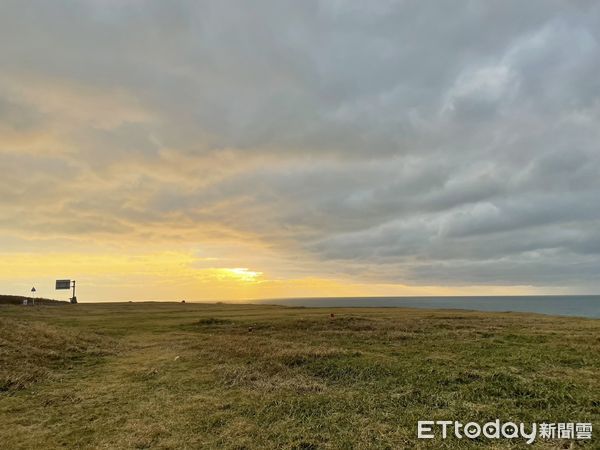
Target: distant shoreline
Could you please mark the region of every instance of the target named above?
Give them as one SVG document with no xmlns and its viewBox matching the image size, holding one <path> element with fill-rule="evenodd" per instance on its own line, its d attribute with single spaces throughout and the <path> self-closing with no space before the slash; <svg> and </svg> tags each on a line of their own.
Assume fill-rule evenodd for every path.
<svg viewBox="0 0 600 450">
<path fill-rule="evenodd" d="M 279 299 L 259 300 L 252 303 L 289 306 L 324 307 L 402 307 L 426 309 L 445 309 L 495 312 L 536 313 L 557 316 L 600 318 L 600 295 L 568 295 L 546 296 L 535 295 L 537 296 L 447 296 L 413 297 L 352 297 Z"/>
</svg>

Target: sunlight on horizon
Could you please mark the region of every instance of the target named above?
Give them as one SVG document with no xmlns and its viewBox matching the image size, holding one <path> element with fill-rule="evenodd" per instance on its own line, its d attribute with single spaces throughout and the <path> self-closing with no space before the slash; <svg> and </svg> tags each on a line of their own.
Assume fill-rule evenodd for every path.
<svg viewBox="0 0 600 450">
<path fill-rule="evenodd" d="M 128 299 L 145 300 L 175 300 L 179 299 L 233 301 L 266 298 L 358 296 L 384 296 L 505 295 L 539 293 L 529 286 L 461 286 L 453 287 L 423 286 L 383 283 L 375 281 L 367 282 L 345 277 L 307 275 L 303 277 L 283 277 L 247 267 L 218 267 L 219 257 L 200 257 L 188 252 L 157 252 L 142 254 L 91 254 L 73 253 L 40 255 L 33 253 L 0 253 L 0 281 L 8 292 L 17 295 L 27 295 L 32 286 L 36 287 L 38 297 L 67 298 L 67 292 L 54 290 L 54 279 L 69 278 L 77 280 L 80 301 L 119 301 Z"/>
</svg>

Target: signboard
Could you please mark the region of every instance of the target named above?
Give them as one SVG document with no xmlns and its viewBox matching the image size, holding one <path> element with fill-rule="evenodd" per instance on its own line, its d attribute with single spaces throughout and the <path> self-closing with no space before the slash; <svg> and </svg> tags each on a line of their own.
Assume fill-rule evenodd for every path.
<svg viewBox="0 0 600 450">
<path fill-rule="evenodd" d="M 70 289 L 71 287 L 71 280 L 56 280 L 56 285 L 55 289 L 57 290 L 64 289 Z"/>
</svg>

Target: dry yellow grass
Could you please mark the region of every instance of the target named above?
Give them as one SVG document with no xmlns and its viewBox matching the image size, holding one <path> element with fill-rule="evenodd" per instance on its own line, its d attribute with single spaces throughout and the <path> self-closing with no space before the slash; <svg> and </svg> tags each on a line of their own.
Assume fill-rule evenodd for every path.
<svg viewBox="0 0 600 450">
<path fill-rule="evenodd" d="M 33 448 L 226 448 L 230 449 L 287 448 L 291 449 L 392 448 L 489 448 L 489 442 L 449 440 L 428 442 L 416 440 L 416 420 L 431 419 L 545 421 L 589 421 L 598 426 L 600 415 L 600 321 L 524 314 L 434 311 L 398 309 L 336 309 L 332 320 L 329 309 L 289 308 L 265 306 L 137 303 L 28 307 L 0 306 L 0 391 L 1 448 Z M 535 448 L 558 448 L 572 444 L 566 441 L 538 441 Z M 524 442 L 497 441 L 495 448 L 521 448 Z"/>
</svg>

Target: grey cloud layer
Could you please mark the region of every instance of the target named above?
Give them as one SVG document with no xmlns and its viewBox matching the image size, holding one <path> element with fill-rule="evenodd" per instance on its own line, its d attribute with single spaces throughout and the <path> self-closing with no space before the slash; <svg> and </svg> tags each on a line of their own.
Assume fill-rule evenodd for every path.
<svg viewBox="0 0 600 450">
<path fill-rule="evenodd" d="M 269 243 L 283 255 L 298 254 L 318 272 L 358 274 L 377 281 L 434 284 L 511 284 L 566 287 L 582 291 L 600 288 L 600 54 L 600 7 L 594 2 L 518 1 L 478 2 L 362 1 L 284 2 L 142 2 L 136 1 L 6 2 L 0 15 L 0 163 L 6 176 L 0 181 L 0 228 L 7 237 L 19 231 L 47 237 L 69 234 L 117 236 L 155 236 L 162 225 L 170 229 L 167 239 L 203 240 L 215 229 L 250 235 Z M 64 219 L 76 206 L 77 216 Z"/>
</svg>

